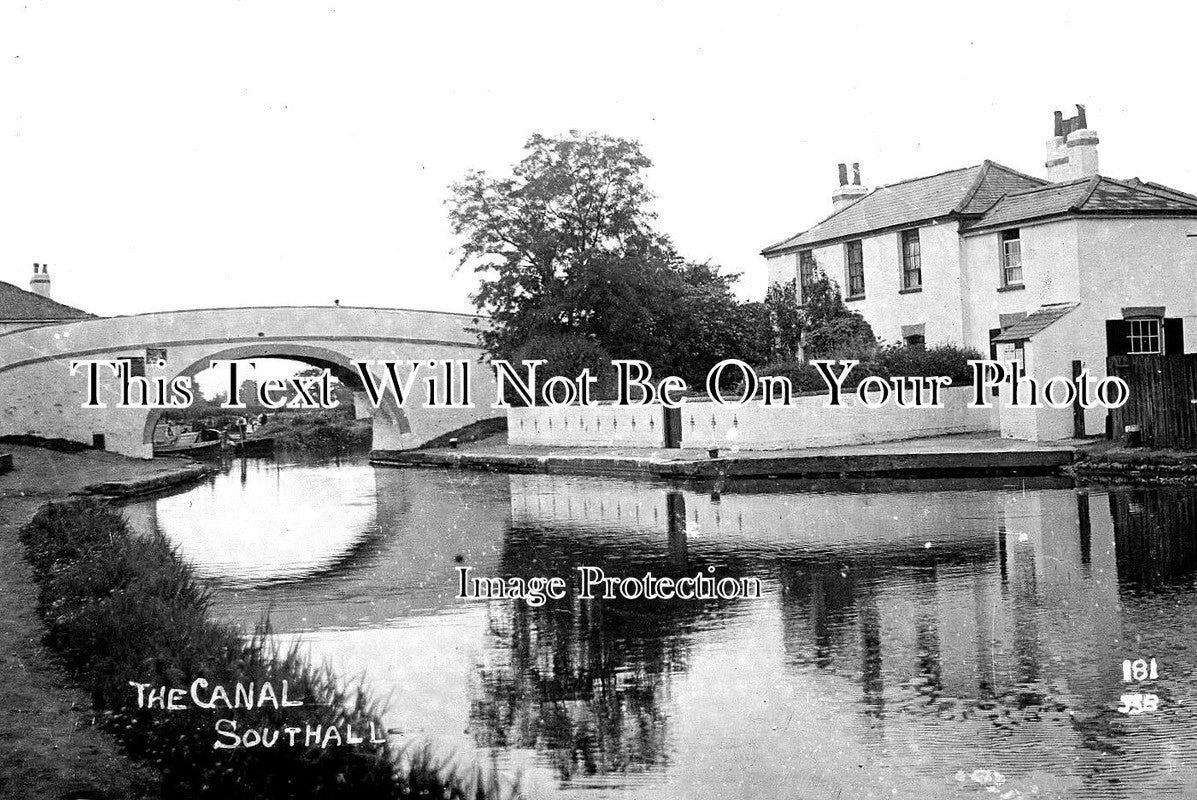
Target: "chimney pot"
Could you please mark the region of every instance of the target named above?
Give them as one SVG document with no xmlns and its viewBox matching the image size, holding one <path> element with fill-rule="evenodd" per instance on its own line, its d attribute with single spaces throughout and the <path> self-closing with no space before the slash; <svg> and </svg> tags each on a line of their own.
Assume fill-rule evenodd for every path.
<svg viewBox="0 0 1197 800">
<path fill-rule="evenodd" d="M 1054 111 L 1054 137 L 1047 142 L 1045 166 L 1048 172 L 1048 179 L 1054 182 L 1063 182 L 1088 178 L 1098 174 L 1097 133 L 1088 127 L 1086 110 L 1084 104 L 1076 104 L 1077 115 L 1064 119 L 1061 111 Z"/>
<path fill-rule="evenodd" d="M 848 164 L 842 163 L 838 164 L 839 178 L 839 185 L 832 195 L 833 208 L 837 213 L 869 193 L 868 190 L 861 186 L 860 167 L 857 161 L 851 164 L 852 169 L 851 184 L 849 181 Z"/>
<path fill-rule="evenodd" d="M 41 296 L 48 298 L 50 297 L 50 279 L 48 275 L 48 264 L 41 264 L 34 262 L 34 268 L 33 275 L 30 281 L 30 291 Z"/>
</svg>

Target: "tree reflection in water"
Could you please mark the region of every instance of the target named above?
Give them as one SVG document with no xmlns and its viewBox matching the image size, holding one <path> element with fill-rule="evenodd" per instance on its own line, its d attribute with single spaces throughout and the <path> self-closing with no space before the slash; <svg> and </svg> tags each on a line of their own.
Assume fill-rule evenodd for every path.
<svg viewBox="0 0 1197 800">
<path fill-rule="evenodd" d="M 507 620 L 491 613 L 491 633 L 496 645 L 506 644 L 506 657 L 478 669 L 477 680 L 482 687 L 471 702 L 471 717 L 479 747 L 535 749 L 547 756 L 559 778 L 566 781 L 579 776 L 639 771 L 665 765 L 666 715 L 658 699 L 668 691 L 668 681 L 680 658 L 674 637 L 663 637 L 633 654 L 619 630 L 622 624 L 612 621 L 619 613 L 597 601 L 586 604 L 562 600 L 535 610 L 521 603 L 506 604 Z"/>
<path fill-rule="evenodd" d="M 423 470 L 377 470 L 377 532 L 346 548 L 328 573 L 243 590 L 217 586 L 215 614 L 254 622 L 269 607 L 280 632 L 312 633 L 347 671 L 368 667 L 376 694 L 409 693 L 396 713 L 396 725 L 434 730 L 447 754 L 472 741 L 477 759 L 605 796 L 741 796 L 851 797 L 892 793 L 944 796 L 956 776 L 993 768 L 1007 776 L 1001 791 L 1054 797 L 1197 796 L 1197 766 L 1185 754 L 1197 737 L 1197 590 L 1197 491 L 1176 489 L 1079 489 L 1045 481 L 735 482 L 718 488 L 557 476 L 499 476 Z M 577 565 L 598 566 L 609 575 L 687 576 L 713 565 L 720 575 L 758 577 L 766 597 L 740 601 L 579 601 L 574 578 Z M 454 567 L 463 562 L 485 577 L 563 576 L 570 596 L 536 609 L 518 600 L 465 603 L 453 597 Z M 202 533 L 205 519 L 146 513 L 146 521 L 181 542 Z M 1161 677 L 1141 686 L 1122 683 L 1122 660 L 1157 657 Z M 1159 712 L 1132 717 L 1116 711 L 1126 691 L 1158 694 Z M 276 477 L 297 483 L 285 496 L 310 496 L 325 477 L 284 469 Z M 233 514 L 245 493 L 234 486 L 217 498 Z M 437 661 L 470 652 L 463 668 Z M 437 648 L 417 645 L 439 635 Z"/>
<path fill-rule="evenodd" d="M 479 747 L 535 749 L 545 754 L 562 781 L 584 776 L 640 772 L 665 767 L 667 759 L 668 700 L 672 675 L 685 671 L 694 630 L 718 626 L 738 601 L 579 599 L 574 569 L 579 565 L 597 566 L 610 576 L 687 577 L 714 565 L 720 577 L 748 575 L 739 559 L 717 562 L 687 557 L 684 504 L 679 492 L 668 495 L 667 547 L 659 550 L 637 547 L 634 539 L 618 551 L 589 536 L 570 537 L 566 548 L 559 535 L 546 539 L 542 528 L 514 526 L 506 538 L 501 573 L 505 577 L 563 576 L 566 580 L 567 596 L 537 608 L 522 602 L 490 603 L 491 664 L 479 666 L 471 714 Z"/>
<path fill-rule="evenodd" d="M 479 748 L 536 750 L 564 782 L 591 776 L 664 770 L 671 760 L 674 682 L 689 670 L 703 632 L 734 624 L 750 600 L 717 602 L 578 600 L 572 576 L 576 565 L 600 566 L 610 575 L 689 575 L 712 564 L 721 574 L 757 576 L 768 582 L 779 606 L 784 649 L 789 670 L 824 672 L 857 684 L 857 710 L 866 724 L 865 746 L 889 751 L 913 723 L 933 748 L 918 754 L 931 774 L 955 771 L 978 746 L 995 748 L 994 757 L 1022 757 L 1030 774 L 1068 754 L 1057 769 L 1080 772 L 1077 786 L 1097 790 L 1134 765 L 1122 761 L 1161 746 L 1161 740 L 1132 740 L 1127 718 L 1114 712 L 1120 692 L 1121 593 L 1190 583 L 1197 563 L 1193 531 L 1197 494 L 1111 491 L 1108 516 L 1094 502 L 1101 492 L 1065 490 L 961 492 L 959 497 L 920 497 L 923 507 L 944 515 L 905 537 L 879 531 L 905 500 L 889 497 L 883 510 L 860 515 L 861 540 L 827 542 L 802 535 L 822 524 L 817 503 L 796 523 L 792 509 L 773 514 L 768 492 L 757 491 L 749 535 L 708 535 L 733 525 L 736 495 L 660 489 L 647 536 L 643 504 L 625 529 L 570 522 L 595 498 L 554 487 L 534 493 L 540 516 L 518 518 L 505 538 L 500 574 L 506 577 L 567 576 L 568 597 L 536 609 L 521 602 L 491 602 L 488 656 L 476 669 L 470 711 Z M 876 499 L 840 499 L 847 506 Z"/>
</svg>

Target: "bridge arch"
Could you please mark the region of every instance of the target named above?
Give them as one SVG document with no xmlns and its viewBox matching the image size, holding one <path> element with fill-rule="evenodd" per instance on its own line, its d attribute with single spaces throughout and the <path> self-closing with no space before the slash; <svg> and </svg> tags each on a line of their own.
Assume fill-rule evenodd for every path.
<svg viewBox="0 0 1197 800">
<path fill-rule="evenodd" d="M 242 345 L 223 349 L 206 356 L 196 359 L 174 375 L 194 378 L 197 374 L 208 368 L 212 360 L 233 361 L 273 358 L 297 361 L 321 369 L 328 369 L 331 375 L 356 391 L 365 390 L 359 374 L 347 355 L 327 348 L 308 344 L 271 341 Z M 386 394 L 377 408 L 370 408 L 375 425 L 382 424 L 396 427 L 399 435 L 410 434 L 411 427 L 406 413 L 390 394 Z M 154 432 L 160 419 L 169 409 L 152 409 L 147 412 L 142 435 L 143 444 L 152 445 Z"/>
</svg>

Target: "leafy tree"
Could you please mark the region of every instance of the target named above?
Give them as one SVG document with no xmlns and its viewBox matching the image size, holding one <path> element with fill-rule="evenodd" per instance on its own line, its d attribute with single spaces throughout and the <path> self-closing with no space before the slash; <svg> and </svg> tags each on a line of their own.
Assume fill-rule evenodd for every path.
<svg viewBox="0 0 1197 800">
<path fill-rule="evenodd" d="M 672 315 L 671 305 L 680 290 L 680 279 L 671 268 L 653 260 L 642 260 L 604 254 L 596 257 L 575 272 L 573 278 L 564 288 L 559 302 L 562 316 L 569 320 L 567 330 L 597 342 L 614 358 L 641 358 L 659 366 L 671 348 L 664 330 Z"/>
<path fill-rule="evenodd" d="M 452 186 L 449 217 L 455 234 L 462 237 L 461 265 L 471 264 L 482 280 L 472 299 L 479 311 L 490 316 L 494 326 L 480 330 L 481 341 L 492 355 L 508 355 L 531 335 L 562 332 L 580 321 L 576 302 L 569 302 L 570 286 L 589 270 L 609 268 L 620 262 L 658 265 L 674 257 L 668 240 L 652 231 L 653 214 L 645 207 L 653 199 L 641 175 L 651 164 L 636 142 L 599 134 L 572 133 L 560 139 L 533 135 L 525 146 L 527 153 L 509 178 L 493 178 L 480 171 L 472 171 Z"/>
<path fill-rule="evenodd" d="M 238 394 L 241 403 L 245 405 L 246 409 L 235 409 L 233 413 L 244 414 L 258 414 L 265 410 L 258 397 L 258 392 L 259 382 L 253 379 L 247 378 L 241 381 Z"/>
<path fill-rule="evenodd" d="M 692 387 L 702 386 L 709 369 L 723 359 L 736 358 L 751 364 L 767 361 L 770 350 L 770 331 L 767 309 L 760 303 L 738 303 L 731 289 L 738 275 L 722 274 L 708 264 L 687 264 L 677 274 L 678 284 L 672 295 L 659 336 L 669 346 L 669 352 L 661 356 L 661 363 L 670 373 L 682 376 Z"/>
<path fill-rule="evenodd" d="M 492 324 L 478 330 L 483 345 L 493 358 L 528 353 L 528 343 L 591 342 L 613 358 L 640 358 L 655 368 L 699 385 L 714 362 L 731 356 L 755 361 L 767 354 L 768 329 L 761 304 L 739 304 L 731 288 L 738 276 L 723 274 L 713 265 L 688 263 L 675 251 L 668 238 L 652 229 L 655 215 L 646 207 L 653 198 L 642 177 L 651 164 L 636 142 L 603 135 L 571 133 L 559 139 L 533 135 L 511 178 L 495 178 L 473 171 L 451 188 L 450 217 L 454 232 L 462 238 L 461 265 L 472 265 L 481 282 L 472 299 L 479 312 L 490 316 Z"/>
</svg>

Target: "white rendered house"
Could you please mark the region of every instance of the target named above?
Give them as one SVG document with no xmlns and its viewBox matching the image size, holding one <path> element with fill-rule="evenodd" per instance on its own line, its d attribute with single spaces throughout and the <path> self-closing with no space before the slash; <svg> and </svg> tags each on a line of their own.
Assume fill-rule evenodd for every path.
<svg viewBox="0 0 1197 800">
<path fill-rule="evenodd" d="M 764 249 L 770 282 L 795 281 L 800 291 L 816 265 L 838 282 L 849 306 L 862 313 L 880 339 L 920 344 L 954 343 L 972 347 L 995 358 L 1021 360 L 1029 376 L 1044 382 L 1053 375 L 1072 376 L 1076 361 L 1094 376 L 1104 377 L 1107 356 L 1197 351 L 1197 197 L 1156 183 L 1103 177 L 1098 173 L 1096 133 L 1087 128 L 1083 106 L 1068 120 L 1056 111 L 1054 136 L 1047 143 L 1046 180 L 991 162 L 867 190 L 840 165 L 840 186 L 833 195 L 834 213 L 811 228 Z M 1082 426 L 1069 409 L 1002 410 L 1002 435 L 1031 439 L 1071 438 Z M 1105 431 L 1106 411 L 1093 408 L 1084 414 L 1083 431 L 1090 436 Z"/>
</svg>

